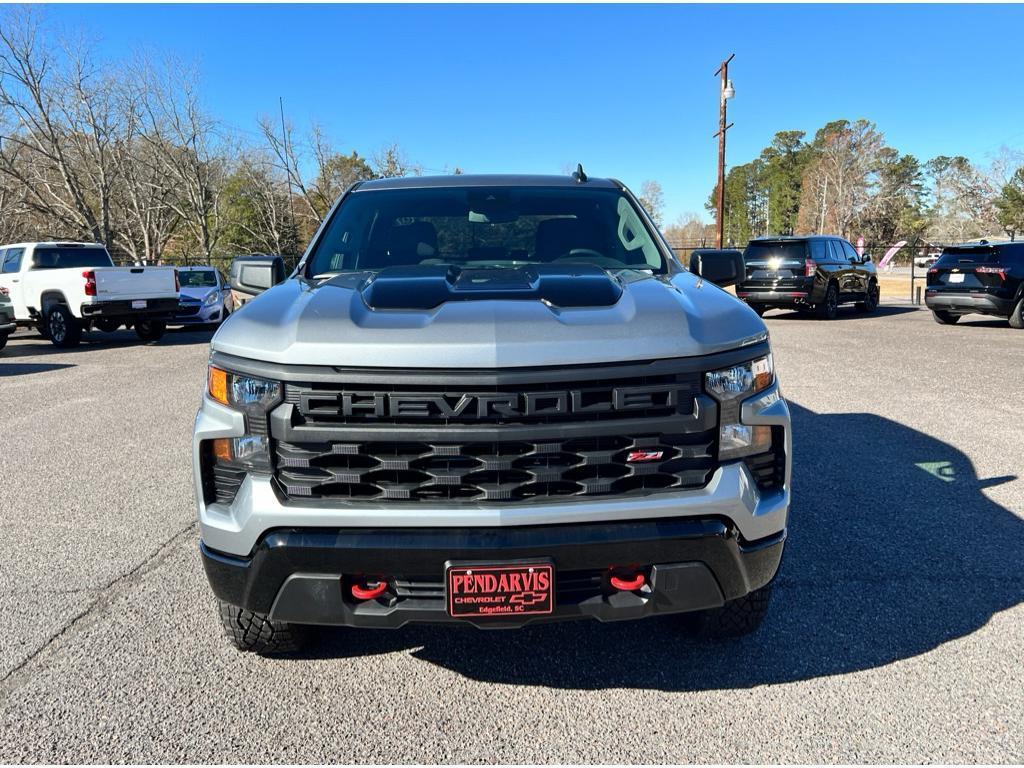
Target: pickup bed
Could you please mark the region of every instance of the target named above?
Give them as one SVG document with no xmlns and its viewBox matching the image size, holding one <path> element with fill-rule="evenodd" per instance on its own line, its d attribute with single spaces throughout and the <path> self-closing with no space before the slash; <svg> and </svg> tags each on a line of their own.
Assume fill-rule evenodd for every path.
<svg viewBox="0 0 1024 768">
<path fill-rule="evenodd" d="M 20 325 L 35 326 L 58 347 L 73 347 L 80 341 L 82 332 L 94 328 L 109 332 L 123 325 L 133 328 L 143 341 L 155 341 L 164 334 L 167 319 L 172 318 L 178 307 L 179 286 L 175 268 L 146 266 L 116 267 L 105 247 L 100 244 L 57 242 L 0 245 L 0 288 L 6 289 L 12 303 L 16 322 Z"/>
</svg>

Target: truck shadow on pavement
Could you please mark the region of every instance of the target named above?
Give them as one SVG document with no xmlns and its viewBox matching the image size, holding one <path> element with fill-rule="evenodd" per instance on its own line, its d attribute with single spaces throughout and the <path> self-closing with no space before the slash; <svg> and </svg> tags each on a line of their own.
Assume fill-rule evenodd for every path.
<svg viewBox="0 0 1024 768">
<path fill-rule="evenodd" d="M 167 333 L 158 341 L 150 345 L 143 343 L 132 330 L 120 330 L 109 333 L 90 331 L 83 334 L 81 345 L 68 349 L 59 348 L 33 330 L 21 330 L 10 337 L 7 347 L 0 351 L 0 365 L 12 358 L 23 358 L 27 357 L 40 358 L 53 355 L 73 355 L 92 351 L 124 347 L 167 346 L 174 346 L 198 344 L 209 344 L 215 330 L 211 329 L 186 327 L 168 329 Z"/>
<path fill-rule="evenodd" d="M 852 305 L 841 305 L 836 320 L 830 322 L 860 319 L 874 319 L 916 312 L 920 308 L 912 306 L 886 305 L 882 304 L 872 313 L 859 312 Z M 765 320 L 815 320 L 819 319 L 813 314 L 787 309 L 771 310 L 765 314 Z"/>
<path fill-rule="evenodd" d="M 579 689 L 640 688 L 674 691 L 748 687 L 841 674 L 880 666 L 918 655 L 980 629 L 995 614 L 1024 601 L 1020 561 L 1024 546 L 1024 520 L 989 500 L 981 490 L 1017 479 L 1010 475 L 979 480 L 968 457 L 950 445 L 896 422 L 871 414 L 817 414 L 792 403 L 795 434 L 794 498 L 788 542 L 768 618 L 756 634 L 719 642 L 689 638 L 673 617 L 609 624 L 590 622 L 541 625 L 511 632 L 423 626 L 394 631 L 327 630 L 312 653 L 319 657 L 342 657 L 410 650 L 414 656 L 482 681 Z"/>
</svg>

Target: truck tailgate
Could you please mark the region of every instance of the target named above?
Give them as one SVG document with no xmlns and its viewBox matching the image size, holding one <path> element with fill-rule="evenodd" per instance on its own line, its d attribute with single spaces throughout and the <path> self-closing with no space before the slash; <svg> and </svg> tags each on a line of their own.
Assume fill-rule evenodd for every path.
<svg viewBox="0 0 1024 768">
<path fill-rule="evenodd" d="M 137 266 L 135 267 L 120 267 L 100 268 L 94 269 L 97 288 L 96 297 L 98 301 L 140 298 L 153 298 L 172 297 L 178 294 L 174 267 Z"/>
</svg>

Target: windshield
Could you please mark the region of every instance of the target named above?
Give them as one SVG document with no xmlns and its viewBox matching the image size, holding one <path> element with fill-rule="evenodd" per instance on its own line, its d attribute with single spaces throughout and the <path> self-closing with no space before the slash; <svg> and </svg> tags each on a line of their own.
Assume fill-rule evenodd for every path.
<svg viewBox="0 0 1024 768">
<path fill-rule="evenodd" d="M 608 270 L 626 268 L 665 271 L 661 253 L 631 202 L 617 189 L 470 187 L 437 187 L 433 188 L 356 191 L 337 210 L 310 257 L 307 275 L 314 276 L 347 271 L 379 270 L 395 266 L 428 265 L 452 265 L 460 267 L 515 267 L 527 264 L 589 263 Z"/>
<path fill-rule="evenodd" d="M 190 270 L 186 271 L 179 271 L 179 280 L 181 287 L 215 287 L 217 284 L 216 273 L 212 270 Z"/>
<path fill-rule="evenodd" d="M 108 267 L 113 266 L 111 259 L 105 248 L 62 246 L 35 247 L 33 258 L 33 269 L 49 269 L 91 267 Z"/>
</svg>

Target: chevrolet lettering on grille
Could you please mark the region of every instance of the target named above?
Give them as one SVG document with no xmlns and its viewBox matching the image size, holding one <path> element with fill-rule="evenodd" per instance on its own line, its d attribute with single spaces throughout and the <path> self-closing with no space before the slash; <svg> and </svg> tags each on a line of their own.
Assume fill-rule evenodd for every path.
<svg viewBox="0 0 1024 768">
<path fill-rule="evenodd" d="M 527 416 L 553 416 L 571 414 L 596 414 L 606 412 L 640 411 L 652 408 L 675 408 L 680 402 L 680 392 L 689 393 L 688 389 L 677 384 L 623 387 L 594 390 L 575 389 L 537 392 L 499 393 L 432 394 L 418 393 L 342 392 L 337 395 L 336 405 L 339 414 L 347 418 L 396 418 L 451 420 L 484 420 L 504 417 Z M 323 397 L 304 395 L 302 409 L 307 412 L 323 409 Z"/>
</svg>

